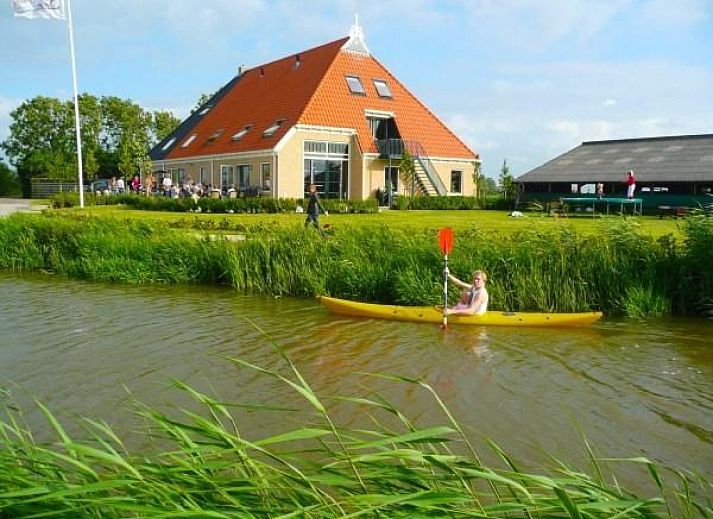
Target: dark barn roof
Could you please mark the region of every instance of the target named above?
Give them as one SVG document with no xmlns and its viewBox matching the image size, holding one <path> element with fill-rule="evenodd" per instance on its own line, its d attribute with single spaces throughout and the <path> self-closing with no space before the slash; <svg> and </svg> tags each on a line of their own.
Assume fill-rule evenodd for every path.
<svg viewBox="0 0 713 519">
<path fill-rule="evenodd" d="M 628 170 L 634 170 L 637 180 L 647 182 L 713 182 L 713 134 L 706 134 L 585 142 L 575 148 L 517 178 L 515 182 L 528 183 L 555 182 L 620 182 Z"/>
</svg>

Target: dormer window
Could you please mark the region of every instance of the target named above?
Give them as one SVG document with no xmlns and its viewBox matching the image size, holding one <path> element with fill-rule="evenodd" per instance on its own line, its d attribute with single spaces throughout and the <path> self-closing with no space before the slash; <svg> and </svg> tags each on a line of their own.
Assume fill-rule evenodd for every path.
<svg viewBox="0 0 713 519">
<path fill-rule="evenodd" d="M 173 137 L 164 144 L 162 148 L 162 151 L 166 151 L 167 150 L 175 143 L 176 139 L 177 138 Z"/>
<path fill-rule="evenodd" d="M 224 130 L 225 129 L 219 128 L 221 129 L 218 129 L 207 139 L 206 144 L 211 144 L 221 136 Z"/>
<path fill-rule="evenodd" d="M 281 126 L 284 123 L 285 119 L 278 119 L 275 123 L 263 131 L 263 137 L 268 137 L 274 135 Z"/>
<path fill-rule="evenodd" d="M 248 132 L 251 129 L 252 125 L 247 125 L 232 136 L 231 140 L 234 141 L 238 141 L 244 137 Z"/>
<path fill-rule="evenodd" d="M 193 134 L 189 137 L 182 143 L 181 148 L 185 148 L 189 146 L 197 137 L 197 134 Z"/>
<path fill-rule="evenodd" d="M 355 76 L 346 76 L 346 80 L 350 91 L 352 94 L 361 95 L 366 95 L 366 93 L 359 77 Z"/>
<path fill-rule="evenodd" d="M 391 92 L 386 81 L 374 79 L 373 82 L 379 96 L 383 98 L 392 98 Z"/>
</svg>

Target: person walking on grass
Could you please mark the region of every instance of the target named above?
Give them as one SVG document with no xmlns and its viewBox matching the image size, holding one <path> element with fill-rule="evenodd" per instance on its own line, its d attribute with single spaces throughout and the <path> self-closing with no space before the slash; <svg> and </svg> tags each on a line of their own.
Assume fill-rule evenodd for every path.
<svg viewBox="0 0 713 519">
<path fill-rule="evenodd" d="M 450 308 L 446 309 L 446 315 L 481 315 L 486 312 L 489 300 L 489 296 L 485 285 L 487 280 L 487 276 L 482 270 L 476 270 L 473 274 L 473 279 L 472 284 L 465 283 L 449 273 L 448 276 L 449 281 L 464 289 L 461 293 L 461 297 L 459 303 Z"/>
<path fill-rule="evenodd" d="M 305 222 L 305 227 L 309 226 L 310 222 L 317 230 L 321 230 L 318 219 L 320 209 L 326 216 L 329 212 L 325 210 L 320 201 L 315 184 L 310 184 L 308 189 L 309 197 L 307 208 L 307 216 Z"/>
</svg>

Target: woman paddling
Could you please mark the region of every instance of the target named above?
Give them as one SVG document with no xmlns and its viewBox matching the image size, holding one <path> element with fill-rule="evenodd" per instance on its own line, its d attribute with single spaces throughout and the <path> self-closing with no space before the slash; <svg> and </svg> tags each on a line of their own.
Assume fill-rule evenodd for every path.
<svg viewBox="0 0 713 519">
<path fill-rule="evenodd" d="M 464 289 L 461 293 L 461 297 L 459 303 L 450 308 L 446 309 L 446 315 L 480 315 L 486 312 L 489 299 L 488 293 L 485 287 L 487 276 L 483 271 L 478 270 L 473 273 L 473 279 L 472 284 L 468 284 L 448 273 L 448 279 L 456 285 Z"/>
</svg>

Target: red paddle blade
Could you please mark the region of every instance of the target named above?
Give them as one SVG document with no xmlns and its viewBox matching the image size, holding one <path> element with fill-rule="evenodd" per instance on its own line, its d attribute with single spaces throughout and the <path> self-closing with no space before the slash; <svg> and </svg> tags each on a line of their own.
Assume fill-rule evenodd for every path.
<svg viewBox="0 0 713 519">
<path fill-rule="evenodd" d="M 439 242 L 440 248 L 444 255 L 448 255 L 452 249 L 454 242 L 454 234 L 453 229 L 449 228 L 444 228 L 439 231 Z"/>
</svg>

